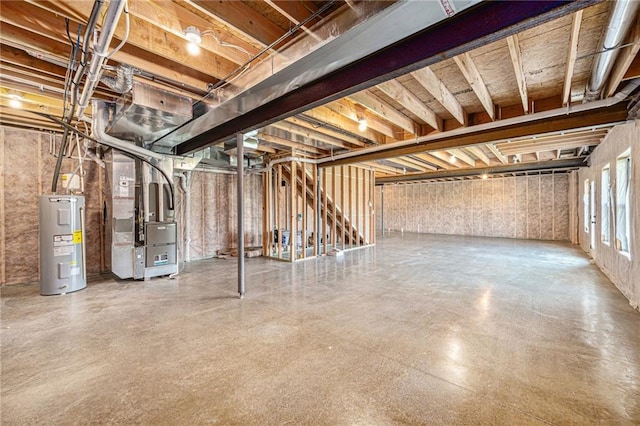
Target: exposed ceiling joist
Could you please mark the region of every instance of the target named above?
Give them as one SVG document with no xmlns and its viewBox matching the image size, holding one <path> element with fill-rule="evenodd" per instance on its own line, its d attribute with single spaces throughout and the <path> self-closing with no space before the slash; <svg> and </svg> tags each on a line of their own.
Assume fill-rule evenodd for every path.
<svg viewBox="0 0 640 426">
<path fill-rule="evenodd" d="M 443 130 L 443 120 L 430 109 L 416 96 L 395 79 L 376 86 L 381 90 L 381 91 L 415 115 L 427 124 L 437 130 Z"/>
<path fill-rule="evenodd" d="M 502 154 L 495 144 L 489 143 L 485 145 L 493 154 L 502 164 L 507 164 L 508 160 L 506 156 Z"/>
<path fill-rule="evenodd" d="M 414 135 L 419 135 L 418 126 L 415 122 L 405 115 L 401 113 L 388 103 L 368 91 L 361 91 L 350 96 L 351 101 L 358 103 L 383 119 L 396 125 L 407 132 Z"/>
<path fill-rule="evenodd" d="M 403 74 L 428 66 L 442 59 L 443 54 L 452 57 L 492 41 L 515 34 L 523 30 L 584 8 L 596 1 L 588 1 L 567 3 L 562 1 L 536 2 L 483 2 L 448 19 L 406 38 L 392 46 L 377 51 L 315 80 L 298 89 L 286 93 L 273 100 L 260 105 L 244 113 L 217 123 L 188 140 L 181 141 L 176 148 L 176 154 L 186 154 L 241 131 L 247 131 L 301 112 L 339 98 L 344 97 Z M 314 53 L 323 54 L 320 49 Z M 190 128 L 184 128 L 184 132 L 188 132 Z M 408 2 L 400 5 L 412 4 Z"/>
<path fill-rule="evenodd" d="M 583 10 L 579 10 L 573 14 L 569 42 L 569 49 L 566 62 L 564 84 L 563 88 L 562 105 L 566 105 L 570 102 L 572 81 L 576 58 L 577 58 L 577 51 L 579 38 L 579 34 L 582 21 Z"/>
<path fill-rule="evenodd" d="M 495 106 L 490 94 L 475 63 L 468 52 L 466 52 L 453 58 L 455 62 L 481 103 L 491 120 L 495 120 Z"/>
<path fill-rule="evenodd" d="M 490 158 L 485 154 L 479 146 L 470 146 L 465 148 L 467 150 L 477 157 L 477 158 L 488 166 L 491 162 Z"/>
<path fill-rule="evenodd" d="M 412 77 L 422 86 L 462 125 L 467 125 L 467 117 L 465 111 L 460 103 L 445 85 L 429 67 L 422 68 L 411 73 Z"/>
<path fill-rule="evenodd" d="M 515 34 L 507 37 L 507 41 L 512 62 L 524 111 L 525 115 L 529 113 L 529 101 L 526 81 L 522 59 L 522 54 L 518 36 L 519 35 Z"/>
</svg>

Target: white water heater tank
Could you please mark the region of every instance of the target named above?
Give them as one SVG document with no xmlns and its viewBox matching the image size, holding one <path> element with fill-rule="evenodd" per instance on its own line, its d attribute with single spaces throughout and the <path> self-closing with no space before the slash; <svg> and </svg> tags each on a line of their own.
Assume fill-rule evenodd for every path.
<svg viewBox="0 0 640 426">
<path fill-rule="evenodd" d="M 85 236 L 85 200 L 83 196 L 71 196 L 45 195 L 39 197 L 40 229 L 40 294 L 45 295 L 64 294 L 86 288 L 86 259 Z"/>
</svg>

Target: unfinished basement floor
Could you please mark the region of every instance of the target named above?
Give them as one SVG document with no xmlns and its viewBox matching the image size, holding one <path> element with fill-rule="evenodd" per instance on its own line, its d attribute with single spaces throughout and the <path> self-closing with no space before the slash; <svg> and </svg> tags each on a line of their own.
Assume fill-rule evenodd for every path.
<svg viewBox="0 0 640 426">
<path fill-rule="evenodd" d="M 346 253 L 344 258 L 319 258 L 294 265 L 260 258 L 247 260 L 247 299 L 236 299 L 236 260 L 209 260 L 194 262 L 176 280 L 156 279 L 149 282 L 129 282 L 103 278 L 92 281 L 86 290 L 63 296 L 40 297 L 38 284 L 2 288 L 2 425 L 27 424 L 308 424 L 331 425 L 360 424 L 596 424 L 640 424 L 640 315 L 578 248 L 565 243 L 407 234 L 381 237 L 376 247 Z"/>
</svg>

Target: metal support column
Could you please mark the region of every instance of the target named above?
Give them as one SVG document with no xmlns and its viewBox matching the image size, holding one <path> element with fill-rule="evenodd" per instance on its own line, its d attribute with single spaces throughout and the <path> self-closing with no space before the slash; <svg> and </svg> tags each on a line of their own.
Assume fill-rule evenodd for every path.
<svg viewBox="0 0 640 426">
<path fill-rule="evenodd" d="M 382 185 L 381 188 L 381 217 L 382 233 L 382 237 L 384 237 L 384 225 L 385 227 L 384 218 L 384 185 Z"/>
<path fill-rule="evenodd" d="M 237 221 L 238 219 L 237 227 L 238 239 L 237 237 L 238 251 L 238 292 L 241 300 L 244 296 L 245 290 L 245 271 L 244 248 L 244 212 L 243 181 L 244 173 L 243 169 L 244 165 L 243 144 L 243 133 L 236 133 L 237 145 Z"/>
</svg>

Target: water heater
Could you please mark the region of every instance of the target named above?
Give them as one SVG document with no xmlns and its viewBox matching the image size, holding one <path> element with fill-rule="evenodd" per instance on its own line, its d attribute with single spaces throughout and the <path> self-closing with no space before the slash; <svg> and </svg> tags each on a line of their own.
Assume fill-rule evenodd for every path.
<svg viewBox="0 0 640 426">
<path fill-rule="evenodd" d="M 83 196 L 69 196 L 45 195 L 39 197 L 40 229 L 40 291 L 42 295 L 56 295 L 80 290 L 86 287 L 86 259 L 85 236 L 85 200 Z"/>
</svg>

